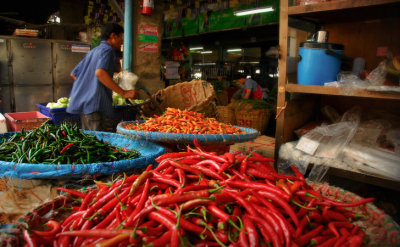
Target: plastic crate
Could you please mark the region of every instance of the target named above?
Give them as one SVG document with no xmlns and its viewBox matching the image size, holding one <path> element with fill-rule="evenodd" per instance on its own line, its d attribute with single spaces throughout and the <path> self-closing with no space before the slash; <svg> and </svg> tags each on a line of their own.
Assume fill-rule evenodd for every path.
<svg viewBox="0 0 400 247">
<path fill-rule="evenodd" d="M 46 108 L 47 103 L 40 103 L 36 105 L 38 106 L 40 112 L 45 115 L 51 118 L 53 124 L 58 125 L 64 122 L 66 122 L 74 124 L 80 124 L 80 115 L 78 114 L 71 114 L 66 112 L 66 108 L 57 108 L 51 109 L 47 107 Z"/>
<path fill-rule="evenodd" d="M 7 120 L 8 129 L 10 132 L 15 131 L 19 131 L 23 128 L 27 130 L 31 130 L 35 128 L 39 127 L 46 121 L 50 118 L 39 112 L 34 111 L 36 112 L 23 112 L 9 113 L 5 113 L 4 117 L 5 116 Z"/>
<path fill-rule="evenodd" d="M 114 118 L 117 122 L 126 121 L 131 121 L 136 120 L 136 111 L 133 106 L 127 105 L 115 105 L 114 108 Z"/>
</svg>

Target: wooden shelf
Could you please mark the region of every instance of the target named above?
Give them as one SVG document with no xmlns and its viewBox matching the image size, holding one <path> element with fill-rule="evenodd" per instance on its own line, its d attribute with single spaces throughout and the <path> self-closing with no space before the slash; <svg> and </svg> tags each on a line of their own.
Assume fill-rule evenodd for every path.
<svg viewBox="0 0 400 247">
<path fill-rule="evenodd" d="M 316 4 L 293 6 L 288 7 L 288 15 L 299 15 L 318 12 L 335 11 L 358 8 L 363 7 L 371 7 L 379 5 L 395 3 L 399 3 L 399 0 L 358 0 L 354 1 L 344 0 L 336 0 L 338 1 L 333 1 Z"/>
<path fill-rule="evenodd" d="M 292 84 L 290 83 L 286 85 L 286 91 L 293 93 L 305 93 L 312 94 L 329 95 L 344 96 L 359 97 L 372 98 L 383 99 L 387 99 L 400 100 L 400 93 L 392 93 L 368 91 L 364 90 L 359 90 L 355 89 L 353 90 L 341 87 L 318 86 L 310 85 L 304 85 Z"/>
</svg>

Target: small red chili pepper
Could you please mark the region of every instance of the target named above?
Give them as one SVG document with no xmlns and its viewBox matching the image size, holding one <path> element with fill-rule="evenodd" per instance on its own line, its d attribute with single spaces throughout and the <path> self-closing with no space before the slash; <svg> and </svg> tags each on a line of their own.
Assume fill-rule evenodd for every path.
<svg viewBox="0 0 400 247">
<path fill-rule="evenodd" d="M 30 247 L 37 247 L 38 245 L 38 244 L 34 238 L 29 234 L 28 230 L 24 229 L 23 230 L 23 237 L 27 246 Z"/>
<path fill-rule="evenodd" d="M 53 236 L 57 234 L 61 230 L 61 226 L 59 222 L 53 220 L 49 220 L 45 225 L 52 228 L 48 231 L 41 231 L 33 230 L 34 233 L 39 236 Z"/>
<path fill-rule="evenodd" d="M 259 244 L 259 240 L 257 231 L 254 225 L 252 220 L 249 218 L 247 214 L 244 214 L 242 218 L 243 224 L 246 231 L 248 235 L 249 245 L 251 247 L 257 247 Z"/>
<path fill-rule="evenodd" d="M 74 145 L 76 143 L 71 143 L 67 144 L 64 148 L 61 149 L 60 154 L 64 153 L 64 152 Z"/>
<path fill-rule="evenodd" d="M 298 245 L 303 246 L 310 242 L 313 237 L 317 236 L 323 231 L 324 227 L 323 225 L 320 225 L 318 226 L 312 230 L 304 234 L 300 237 L 295 240 L 295 241 Z"/>
<path fill-rule="evenodd" d="M 88 195 L 86 193 L 80 192 L 75 190 L 63 188 L 64 187 L 58 187 L 57 190 L 61 190 L 62 191 L 78 197 L 84 198 Z"/>
</svg>

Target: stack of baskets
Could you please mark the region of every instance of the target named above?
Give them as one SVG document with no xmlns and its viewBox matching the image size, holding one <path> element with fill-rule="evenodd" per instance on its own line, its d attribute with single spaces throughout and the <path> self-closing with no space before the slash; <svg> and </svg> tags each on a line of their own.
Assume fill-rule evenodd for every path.
<svg viewBox="0 0 400 247">
<path fill-rule="evenodd" d="M 241 126 L 256 129 L 263 133 L 267 130 L 268 124 L 269 119 L 272 114 L 272 109 L 255 109 L 249 104 L 242 102 L 236 103 L 236 102 L 226 106 L 217 106 L 218 114 L 218 119 L 222 122 L 228 124 Z"/>
</svg>

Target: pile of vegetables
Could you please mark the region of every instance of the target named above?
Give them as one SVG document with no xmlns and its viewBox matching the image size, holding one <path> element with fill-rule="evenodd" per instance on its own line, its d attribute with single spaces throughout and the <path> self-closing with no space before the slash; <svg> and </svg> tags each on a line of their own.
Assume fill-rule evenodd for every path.
<svg viewBox="0 0 400 247">
<path fill-rule="evenodd" d="M 153 170 L 151 165 L 141 174 L 127 177 L 109 184 L 97 183 L 98 189 L 78 191 L 59 188 L 73 198 L 72 213 L 62 221 L 51 220 L 41 229 L 24 229 L 24 240 L 32 245 L 77 246 L 198 246 L 339 246 L 364 246 L 363 241 L 369 239 L 358 225 L 353 223 L 359 216 L 347 208 L 357 206 L 374 200 L 369 198 L 349 203 L 331 200 L 323 196 L 308 185 L 303 176 L 293 167 L 295 176 L 276 173 L 271 164 L 272 160 L 255 153 L 246 156 L 241 153 L 227 153 L 220 155 L 210 152 L 203 152 L 197 143 L 196 148 L 181 152 L 163 154 L 155 160 L 160 164 Z"/>
<path fill-rule="evenodd" d="M 105 162 L 132 159 L 139 157 L 139 151 L 132 149 L 128 150 L 124 148 L 113 146 L 98 140 L 96 136 L 81 132 L 77 126 L 66 123 L 59 125 L 51 125 L 49 119 L 39 127 L 33 130 L 29 131 L 23 129 L 9 138 L 2 138 L 0 146 L 0 160 L 11 162 L 24 163 L 59 164 L 81 164 Z"/>
<path fill-rule="evenodd" d="M 68 107 L 69 102 L 69 98 L 67 97 L 62 97 L 57 100 L 57 102 L 50 102 L 45 106 L 48 108 L 53 109 L 60 108 L 64 108 Z"/>
<path fill-rule="evenodd" d="M 154 115 L 154 118 L 150 118 L 143 123 L 139 123 L 129 124 L 124 127 L 132 130 L 146 131 L 161 132 L 173 133 L 196 134 L 245 134 L 246 132 L 237 127 L 229 125 L 219 122 L 214 118 L 208 118 L 204 117 L 201 113 L 196 112 L 187 110 L 183 110 L 172 108 L 167 108 L 163 115 L 160 116 Z"/>
<path fill-rule="evenodd" d="M 126 99 L 122 97 L 122 96 L 115 92 L 113 92 L 112 95 L 113 105 L 126 105 Z M 145 100 L 141 99 L 127 99 L 133 104 L 141 104 L 145 102 Z"/>
</svg>

